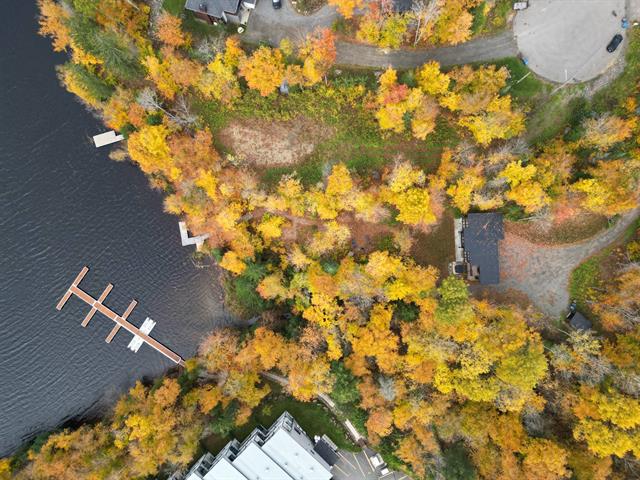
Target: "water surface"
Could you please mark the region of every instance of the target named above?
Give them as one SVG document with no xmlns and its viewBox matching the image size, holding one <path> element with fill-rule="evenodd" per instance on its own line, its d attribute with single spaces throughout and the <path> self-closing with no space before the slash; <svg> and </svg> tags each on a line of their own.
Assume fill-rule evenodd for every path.
<svg viewBox="0 0 640 480">
<path fill-rule="evenodd" d="M 48 40 L 37 36 L 36 3 L 24 0 L 7 0 L 0 23 L 0 241 L 0 455 L 6 455 L 35 434 L 55 427 L 69 419 L 99 411 L 112 403 L 118 394 L 144 375 L 158 375 L 173 363 L 145 345 L 136 355 L 125 348 L 132 336 L 121 330 L 109 346 L 104 341 L 113 323 L 97 314 L 85 330 L 79 325 L 89 308 L 73 296 L 61 313 L 55 310 L 56 303 L 84 264 L 91 268 L 80 287 L 97 297 L 109 281 L 115 286 L 105 303 L 121 314 L 133 297 L 139 302 L 129 319 L 139 326 L 148 315 L 158 322 L 151 335 L 185 358 L 193 354 L 204 332 L 229 321 L 212 269 L 196 269 L 191 260 L 192 247 L 181 247 L 176 217 L 163 213 L 161 193 L 151 190 L 144 176 L 130 163 L 117 163 L 108 159 L 109 146 L 96 150 L 90 138 L 105 128 L 57 83 L 55 65 L 65 62 L 65 55 L 52 53 Z"/>
</svg>

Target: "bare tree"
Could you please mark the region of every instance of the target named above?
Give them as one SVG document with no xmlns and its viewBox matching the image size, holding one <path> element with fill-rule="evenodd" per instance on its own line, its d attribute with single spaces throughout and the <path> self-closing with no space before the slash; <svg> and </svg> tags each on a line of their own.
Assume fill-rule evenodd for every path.
<svg viewBox="0 0 640 480">
<path fill-rule="evenodd" d="M 147 87 L 140 91 L 136 99 L 137 103 L 142 106 L 145 110 L 149 111 L 153 111 L 160 110 L 165 111 L 161 104 L 156 92 L 151 88 Z"/>
<path fill-rule="evenodd" d="M 193 125 L 197 121 L 198 117 L 191 112 L 191 108 L 185 97 L 181 95 L 177 99 L 174 105 L 174 114 L 168 114 L 172 121 L 178 125 L 182 127 L 187 127 Z"/>
<path fill-rule="evenodd" d="M 415 19 L 416 27 L 414 41 L 414 46 L 417 45 L 422 38 L 424 25 L 437 18 L 439 10 L 438 0 L 413 0 L 412 11 Z"/>
</svg>

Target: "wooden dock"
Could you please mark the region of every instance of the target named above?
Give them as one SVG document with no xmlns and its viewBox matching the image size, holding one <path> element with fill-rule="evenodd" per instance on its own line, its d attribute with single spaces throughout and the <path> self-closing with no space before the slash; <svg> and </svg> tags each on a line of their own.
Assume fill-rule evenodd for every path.
<svg viewBox="0 0 640 480">
<path fill-rule="evenodd" d="M 184 361 L 180 356 L 127 321 L 127 319 L 137 304 L 137 300 L 132 300 L 125 312 L 121 315 L 117 314 L 103 303 L 114 286 L 109 283 L 98 299 L 96 299 L 81 289 L 78 286 L 88 271 L 88 267 L 84 266 L 56 306 L 56 310 L 61 310 L 72 295 L 76 296 L 92 307 L 85 317 L 81 324 L 84 328 L 88 325 L 96 312 L 99 312 L 114 322 L 115 324 L 107 337 L 105 341 L 109 344 L 121 328 L 125 329 L 141 340 L 178 365 L 185 366 Z"/>
</svg>

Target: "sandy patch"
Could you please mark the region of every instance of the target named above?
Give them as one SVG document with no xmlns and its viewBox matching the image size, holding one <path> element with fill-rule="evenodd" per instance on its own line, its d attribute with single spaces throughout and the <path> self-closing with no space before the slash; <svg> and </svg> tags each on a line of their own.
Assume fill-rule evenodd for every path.
<svg viewBox="0 0 640 480">
<path fill-rule="evenodd" d="M 221 143 L 235 154 L 240 161 L 263 167 L 294 165 L 306 159 L 314 150 L 317 144 L 332 134 L 330 129 L 319 123 L 301 117 L 290 121 L 274 121 L 258 119 L 232 121 L 229 125 L 220 131 L 218 137 Z"/>
</svg>

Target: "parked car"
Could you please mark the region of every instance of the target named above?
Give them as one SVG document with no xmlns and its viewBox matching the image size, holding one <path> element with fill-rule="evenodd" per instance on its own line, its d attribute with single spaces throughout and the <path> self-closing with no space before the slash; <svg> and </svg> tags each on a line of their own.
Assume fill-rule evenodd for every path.
<svg viewBox="0 0 640 480">
<path fill-rule="evenodd" d="M 616 34 L 607 46 L 606 49 L 609 53 L 613 53 L 622 42 L 624 37 L 620 34 Z"/>
<path fill-rule="evenodd" d="M 280 9 L 282 6 L 282 1 L 280 0 L 272 0 L 272 4 L 274 9 Z"/>
<path fill-rule="evenodd" d="M 513 4 L 513 9 L 516 10 L 524 10 L 524 9 L 528 8 L 528 1 L 518 1 Z"/>
</svg>

